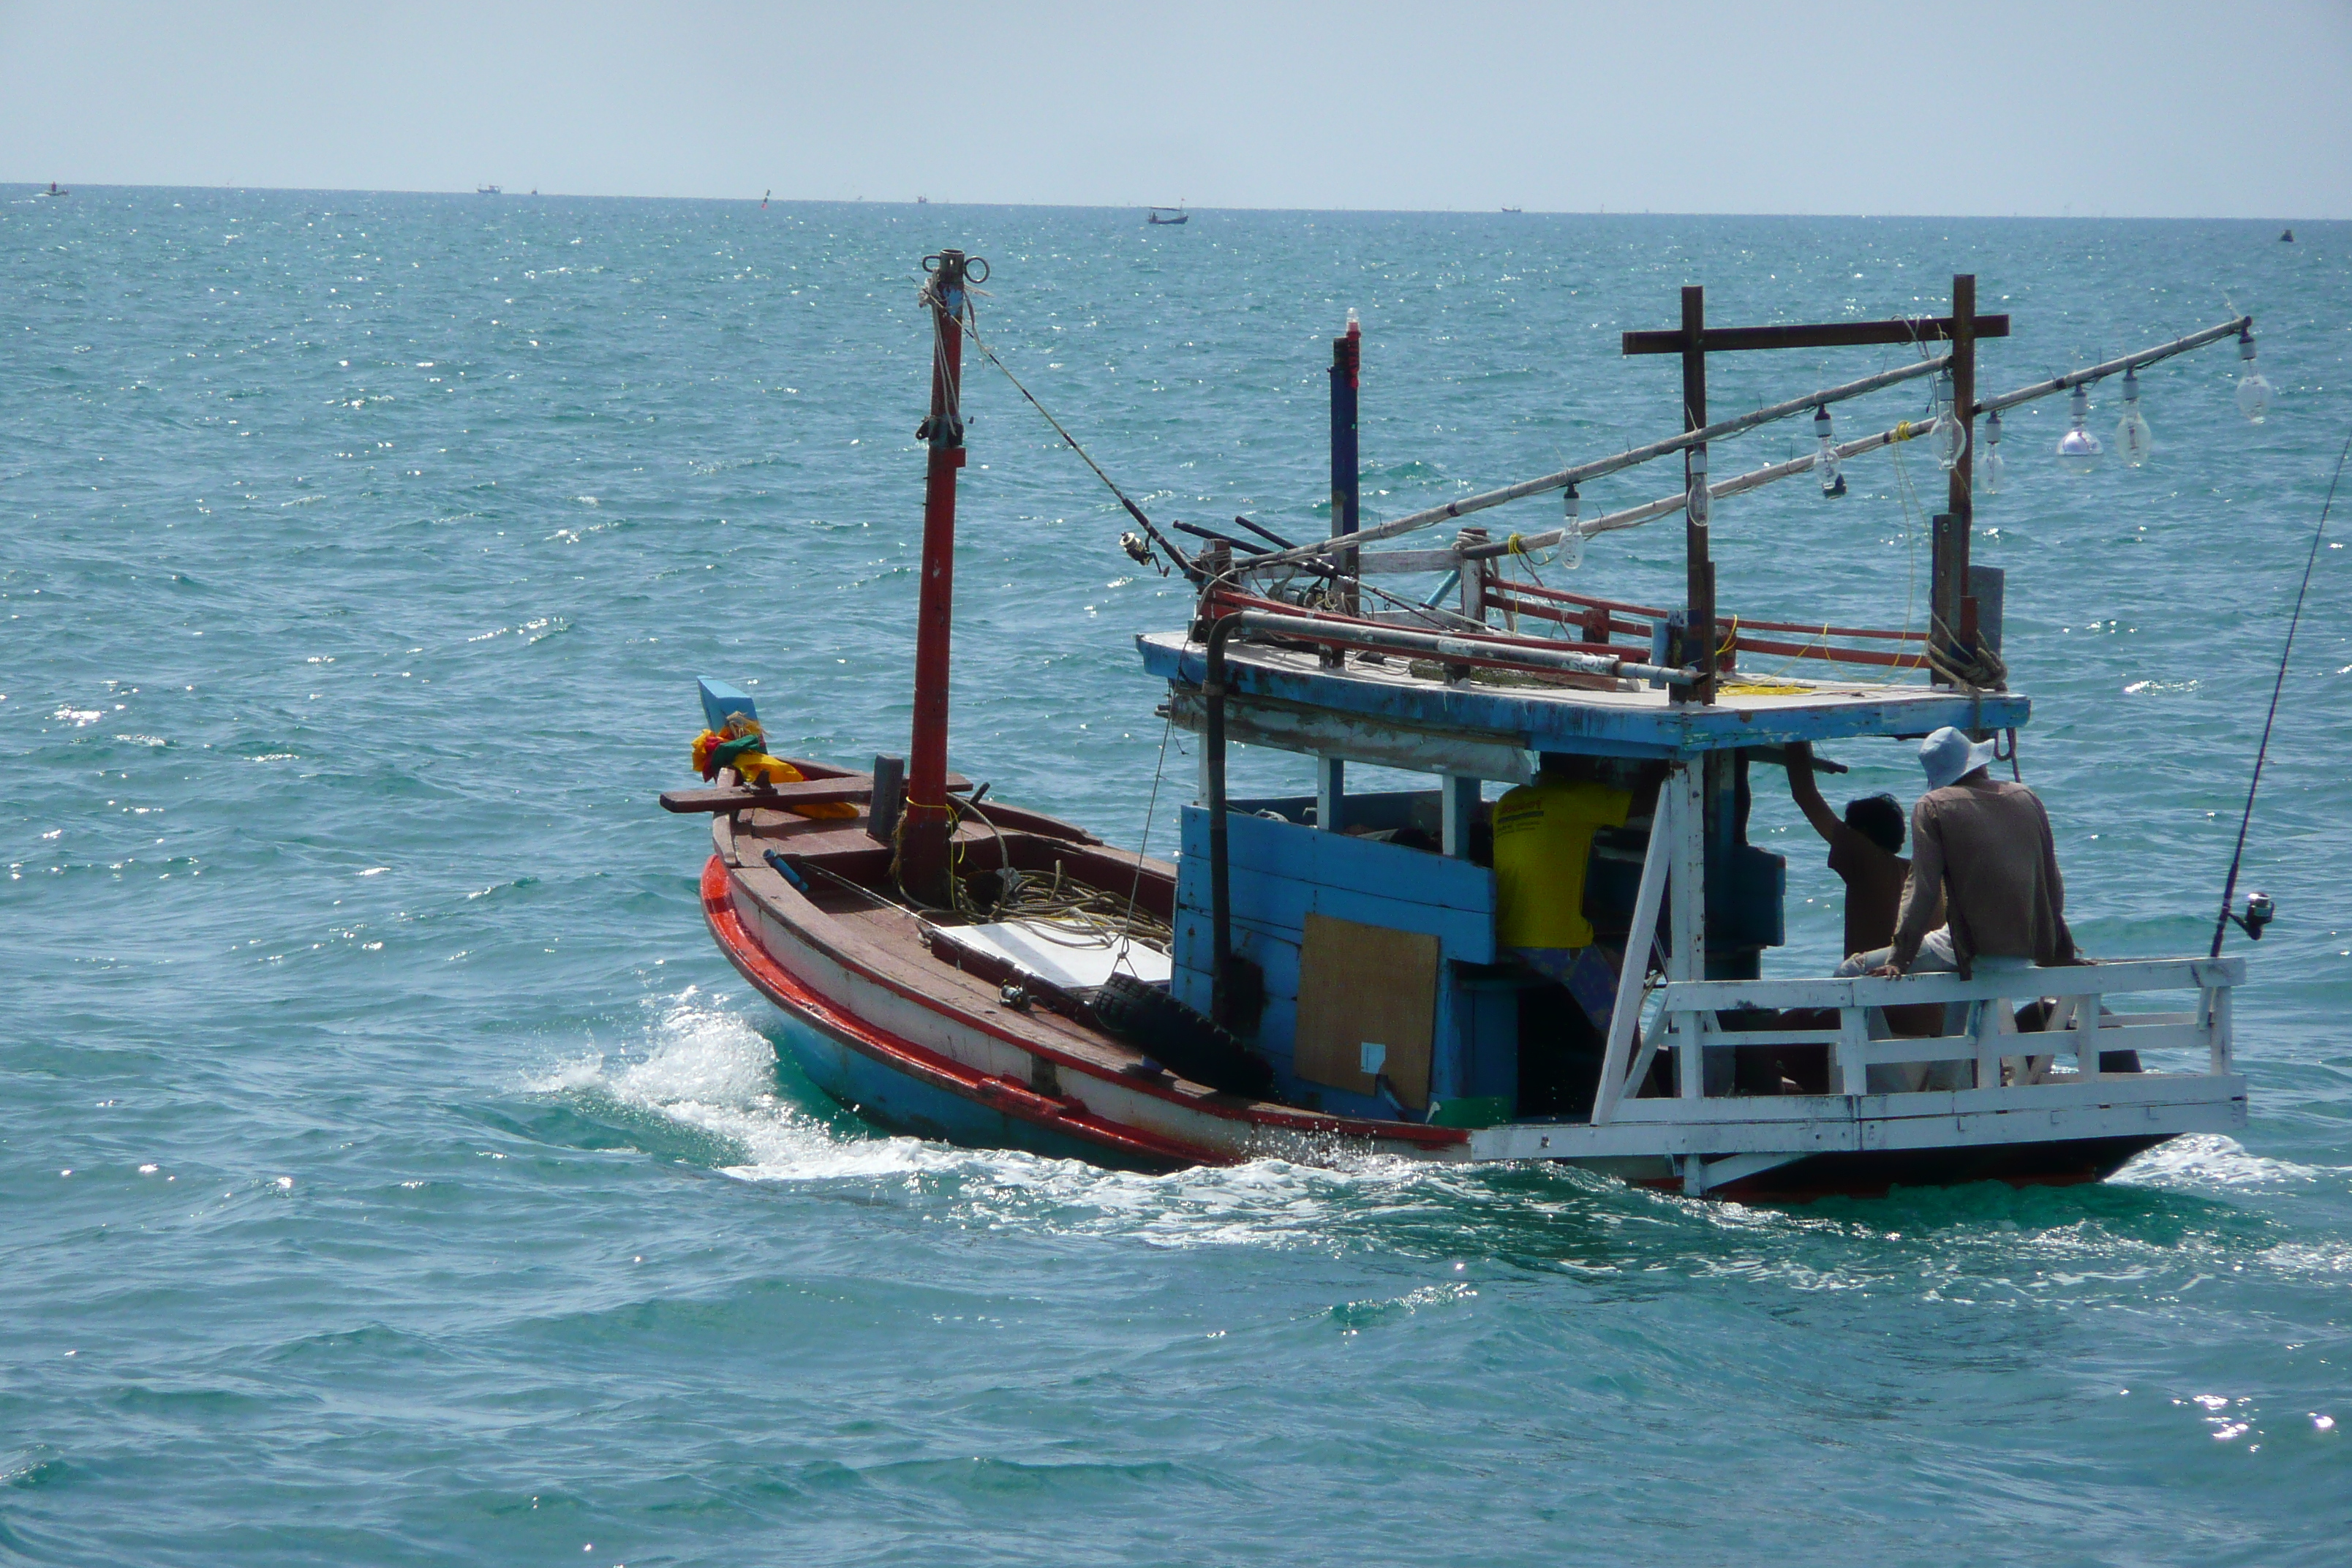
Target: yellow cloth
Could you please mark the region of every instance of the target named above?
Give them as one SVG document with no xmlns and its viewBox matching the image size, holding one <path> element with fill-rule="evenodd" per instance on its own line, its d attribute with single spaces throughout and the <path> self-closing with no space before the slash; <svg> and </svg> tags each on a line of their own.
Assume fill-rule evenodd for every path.
<svg viewBox="0 0 2352 1568">
<path fill-rule="evenodd" d="M 789 763 L 761 752 L 753 752 L 740 754 L 733 764 L 739 775 L 748 783 L 772 784 L 803 782 L 803 774 Z M 813 820 L 850 819 L 861 815 L 857 807 L 847 803 L 835 802 L 787 806 L 793 813 Z"/>
<path fill-rule="evenodd" d="M 1583 913 L 1584 890 L 1594 834 L 1601 826 L 1622 826 L 1632 804 L 1630 793 L 1591 781 L 1557 781 L 1542 777 L 1504 794 L 1494 808 L 1494 867 L 1498 882 L 1497 935 L 1504 947 L 1580 948 L 1592 943 L 1594 931 Z"/>
<path fill-rule="evenodd" d="M 738 754 L 730 764 L 740 779 L 753 784 L 774 784 L 803 782 L 804 775 L 791 763 L 753 749 Z M 704 731 L 696 738 L 692 749 L 692 760 L 696 770 L 709 779 L 716 769 L 710 753 L 722 742 L 761 732 L 757 721 L 740 712 L 730 715 L 725 731 Z M 853 819 L 861 814 L 856 806 L 846 803 L 821 803 L 786 807 L 793 813 L 813 820 Z"/>
</svg>

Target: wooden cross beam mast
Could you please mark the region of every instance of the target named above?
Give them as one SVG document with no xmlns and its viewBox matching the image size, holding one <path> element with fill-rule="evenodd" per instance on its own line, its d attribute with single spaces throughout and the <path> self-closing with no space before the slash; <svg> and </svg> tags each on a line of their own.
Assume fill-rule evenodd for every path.
<svg viewBox="0 0 2352 1568">
<path fill-rule="evenodd" d="M 1706 503 L 1714 492 L 1707 475 L 1707 449 L 1700 434 L 1706 426 L 1706 356 L 1708 353 L 1951 342 L 1948 361 L 1961 426 L 1958 459 L 1948 476 L 1948 511 L 1936 519 L 1930 581 L 1933 632 L 1953 654 L 1953 663 L 1965 665 L 1973 656 L 1974 603 L 1966 596 L 1971 509 L 1969 449 L 1973 432 L 1976 341 L 2009 335 L 2009 316 L 1976 314 L 1974 275 L 1955 275 L 1949 316 L 1881 321 L 1720 328 L 1706 326 L 1703 289 L 1686 286 L 1682 291 L 1682 324 L 1679 329 L 1625 332 L 1622 341 L 1624 355 L 1676 353 L 1682 359 L 1685 450 L 1686 633 L 1692 646 L 1670 653 L 1670 661 L 1696 666 L 1701 678 L 1687 690 L 1670 693 L 1675 700 L 1705 704 L 1715 700 L 1715 584 Z"/>
<path fill-rule="evenodd" d="M 1863 321 L 1701 329 L 1701 353 L 1859 346 L 1956 341 L 1956 317 L 1941 317 Z M 1627 355 L 1684 353 L 1685 333 L 1679 329 L 1624 332 L 1622 352 Z M 2004 337 L 2010 335 L 2010 317 L 2005 313 L 1981 316 L 1969 311 L 1974 338 Z"/>
</svg>

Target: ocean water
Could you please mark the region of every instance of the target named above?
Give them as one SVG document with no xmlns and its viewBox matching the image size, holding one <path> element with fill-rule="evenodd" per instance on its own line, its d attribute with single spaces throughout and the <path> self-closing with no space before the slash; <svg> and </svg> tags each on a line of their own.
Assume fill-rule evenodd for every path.
<svg viewBox="0 0 2352 1568">
<path fill-rule="evenodd" d="M 853 761 L 905 744 L 926 382 L 918 258 L 952 243 L 990 259 L 981 331 L 1158 518 L 1322 527 L 1326 342 L 1352 305 L 1364 318 L 1366 514 L 1376 519 L 1673 429 L 1675 366 L 1617 355 L 1621 329 L 1671 324 L 1693 279 L 1722 322 L 1940 311 L 1955 269 L 2015 321 L 1982 374 L 1999 390 L 2252 310 L 2277 409 L 2245 424 L 2227 344 L 2144 376 L 2154 461 L 2070 479 L 2052 461 L 2063 401 L 2008 420 L 2009 486 L 1980 508 L 1977 558 L 2009 569 L 2008 659 L 2036 703 L 2022 764 L 2053 811 L 2077 933 L 2100 956 L 2202 950 L 2311 527 L 2352 414 L 2352 226 L 2198 224 L 1215 213 L 1151 230 L 1132 212 L 111 189 L 44 199 L 0 195 L 0 1560 L 50 1563 L 1539 1563 L 1614 1561 L 2274 1564 L 2341 1562 L 2352 1520 L 2352 584 L 2341 542 L 2321 551 L 2247 859 L 2283 909 L 2238 1005 L 2252 1126 L 2168 1146 L 2095 1189 L 1968 1188 L 1777 1210 L 1688 1202 L 1553 1170 L 1255 1165 L 1150 1179 L 877 1134 L 777 1065 L 777 1024 L 709 946 L 694 897 L 704 830 L 653 805 L 684 773 L 698 673 L 754 681 L 780 749 Z M 1182 594 L 1119 554 L 1118 510 L 993 371 L 973 365 L 958 589 L 956 766 L 1120 839 L 1168 850 L 1193 760 L 1155 719 L 1130 637 L 1180 618 Z M 1830 503 L 1801 479 L 1722 508 L 1722 602 L 1753 617 L 1916 622 L 1937 475 L 1879 455 Z M 1761 773 L 1754 835 L 1791 856 L 1791 940 L 1770 972 L 1802 973 L 1832 956 L 1837 907 L 1818 846 Z M 1718 359 L 1714 405 L 1728 411 L 1898 362 L 1857 352 Z M 1670 527 L 1597 541 L 1576 584 L 1671 598 L 1678 544 Z M 1891 744 L 1845 749 L 1852 790 L 1916 787 Z M 1718 473 L 1803 450 L 1803 421 L 1718 448 Z M 1849 434 L 1920 412 L 1916 387 L 1843 415 Z M 1590 489 L 1588 513 L 1673 487 L 1634 473 Z M 1294 759 L 1247 754 L 1242 782 L 1302 787 Z M 1530 531 L 1556 515 L 1532 501 L 1493 521 Z"/>
</svg>

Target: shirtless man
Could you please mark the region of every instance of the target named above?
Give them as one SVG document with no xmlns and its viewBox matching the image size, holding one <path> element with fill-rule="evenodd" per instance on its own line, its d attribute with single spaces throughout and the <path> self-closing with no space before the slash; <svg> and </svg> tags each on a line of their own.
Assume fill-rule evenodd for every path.
<svg viewBox="0 0 2352 1568">
<path fill-rule="evenodd" d="M 1829 806 L 1817 786 L 1811 744 L 1801 742 L 1789 745 L 1784 752 L 1792 800 L 1829 847 L 1828 867 L 1841 878 L 1846 889 L 1843 952 L 1850 957 L 1890 947 L 1911 862 L 1902 855 L 1905 834 L 1904 810 L 1890 794 L 1859 797 L 1848 803 L 1843 821 Z"/>
</svg>

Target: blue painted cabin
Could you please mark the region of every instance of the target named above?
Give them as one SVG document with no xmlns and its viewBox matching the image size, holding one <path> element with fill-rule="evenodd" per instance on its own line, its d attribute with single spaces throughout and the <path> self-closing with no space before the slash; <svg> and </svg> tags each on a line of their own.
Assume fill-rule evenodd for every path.
<svg viewBox="0 0 2352 1568">
<path fill-rule="evenodd" d="M 1329 668 L 1309 651 L 1240 644 L 1228 652 L 1229 738 L 1315 756 L 1318 795 L 1229 802 L 1228 863 L 1234 951 L 1263 984 L 1232 1022 L 1275 1069 L 1286 1100 L 1334 1112 L 1419 1118 L 1422 1109 L 1302 1074 L 1297 1054 L 1303 960 L 1310 915 L 1436 940 L 1438 957 L 1425 1101 L 1433 1119 L 1499 1120 L 1588 1114 L 1602 1043 L 1601 1030 L 1562 985 L 1535 973 L 1496 946 L 1496 883 L 1486 854 L 1485 782 L 1525 783 L 1548 753 L 1589 759 L 1635 796 L 1627 826 L 1597 835 L 1583 908 L 1601 943 L 1625 942 L 1657 792 L 1672 763 L 1703 761 L 1706 786 L 1704 964 L 1708 978 L 1754 978 L 1764 950 L 1783 942 L 1786 868 L 1781 858 L 1745 842 L 1747 772 L 1752 757 L 1791 742 L 1922 735 L 1947 723 L 1980 731 L 2022 725 L 2030 704 L 2015 693 L 1962 693 L 1924 686 L 1811 683 L 1799 691 L 1731 692 L 1706 708 L 1674 703 L 1661 691 L 1496 685 L 1418 677 L 1402 663 Z M 1207 811 L 1195 804 L 1183 811 L 1173 990 L 1193 1007 L 1209 1010 L 1213 970 Z M 1173 719 L 1198 727 L 1202 647 L 1173 633 L 1138 639 L 1148 671 L 1170 681 Z M 1347 761 L 1433 773 L 1433 789 L 1348 795 L 1343 788 Z"/>
</svg>

